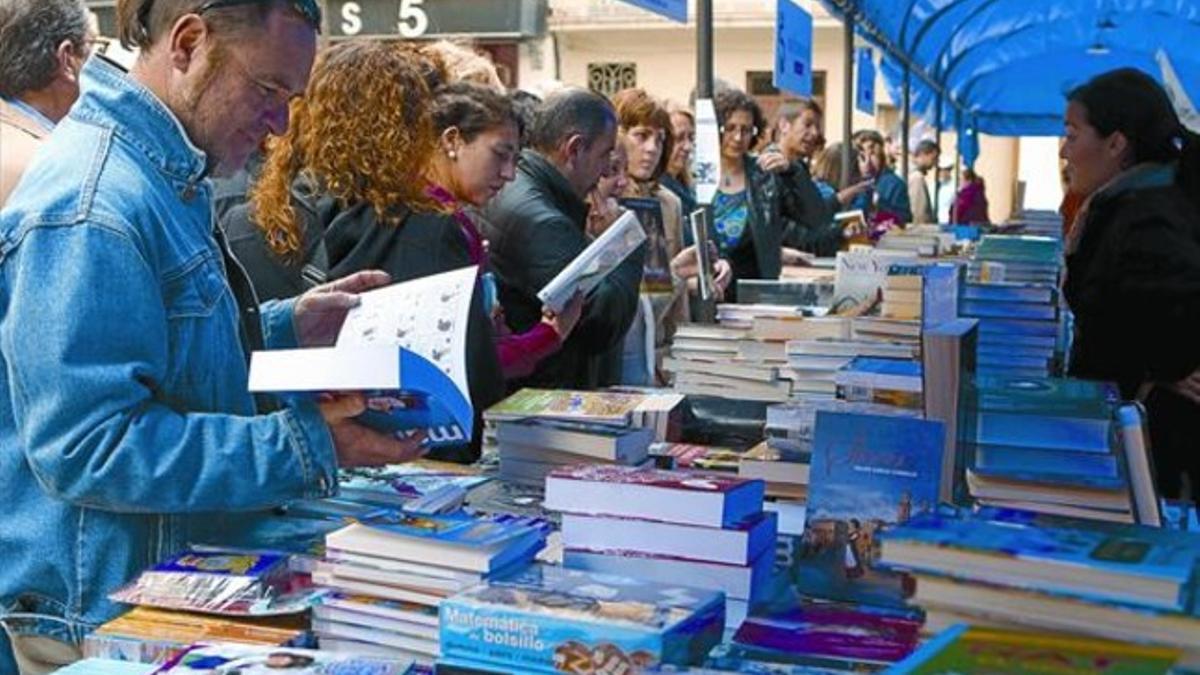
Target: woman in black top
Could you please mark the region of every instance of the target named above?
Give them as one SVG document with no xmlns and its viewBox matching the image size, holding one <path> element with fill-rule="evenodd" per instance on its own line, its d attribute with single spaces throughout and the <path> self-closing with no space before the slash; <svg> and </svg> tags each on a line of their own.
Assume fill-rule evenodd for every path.
<svg viewBox="0 0 1200 675">
<path fill-rule="evenodd" d="M 1124 397 L 1145 402 L 1159 490 L 1170 497 L 1179 494 L 1182 476 L 1188 475 L 1194 490 L 1200 486 L 1200 319 L 1200 137 L 1184 129 L 1165 92 L 1151 77 L 1134 69 L 1120 69 L 1100 75 L 1070 93 L 1065 119 L 1067 139 L 1062 149 L 1070 190 L 1086 198 L 1066 245 L 1067 274 L 1063 291 L 1076 320 L 1069 372 L 1072 376 L 1117 382 Z"/>
</svg>

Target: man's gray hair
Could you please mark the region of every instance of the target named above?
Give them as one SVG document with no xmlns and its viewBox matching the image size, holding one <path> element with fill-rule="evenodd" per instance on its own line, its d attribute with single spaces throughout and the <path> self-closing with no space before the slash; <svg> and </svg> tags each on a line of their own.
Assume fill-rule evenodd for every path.
<svg viewBox="0 0 1200 675">
<path fill-rule="evenodd" d="M 57 51 L 63 41 L 69 40 L 81 50 L 88 35 L 89 13 L 81 0 L 0 0 L 0 96 L 11 99 L 30 91 L 42 90 L 52 82 L 59 67 Z"/>
</svg>

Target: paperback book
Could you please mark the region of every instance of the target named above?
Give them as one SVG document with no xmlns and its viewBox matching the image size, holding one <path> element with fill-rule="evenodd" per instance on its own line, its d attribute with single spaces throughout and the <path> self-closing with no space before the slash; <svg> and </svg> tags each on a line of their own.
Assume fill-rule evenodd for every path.
<svg viewBox="0 0 1200 675">
<path fill-rule="evenodd" d="M 442 656 L 453 660 L 509 668 L 522 672 L 638 672 L 660 664 L 686 664 L 699 662 L 720 639 L 724 624 L 724 595 L 718 592 L 546 566 L 533 566 L 511 577 L 494 580 L 445 601 L 440 608 Z"/>
<path fill-rule="evenodd" d="M 646 233 L 634 211 L 626 211 L 543 288 L 538 292 L 538 297 L 545 306 L 553 311 L 560 311 L 576 293 L 588 294 L 611 272 L 646 241 Z"/>
<path fill-rule="evenodd" d="M 1096 522 L 996 509 L 984 509 L 978 516 L 954 517 L 936 513 L 921 514 L 881 535 L 880 563 L 890 566 L 1048 592 L 1072 594 L 1108 601 L 1125 602 L 1178 611 L 1192 611 L 1200 552 L 1200 536 L 1148 527 Z"/>
<path fill-rule="evenodd" d="M 299 675 L 406 675 L 411 672 L 412 662 L 391 661 L 320 651 L 290 648 L 260 647 L 231 644 L 195 645 L 154 672 L 158 675 L 184 675 L 200 673 L 237 673 L 241 675 L 270 675 L 278 673 L 294 673 Z"/>
<path fill-rule="evenodd" d="M 361 391 L 367 396 L 367 410 L 358 419 L 371 426 L 403 437 L 424 430 L 430 447 L 466 444 L 472 437 L 474 421 L 466 374 L 465 351 L 468 317 L 477 277 L 477 267 L 469 267 L 398 284 L 360 294 L 360 304 L 348 312 L 335 347 L 260 351 L 252 355 L 249 376 L 249 390 L 256 393 L 292 394 L 310 392 Z"/>
</svg>

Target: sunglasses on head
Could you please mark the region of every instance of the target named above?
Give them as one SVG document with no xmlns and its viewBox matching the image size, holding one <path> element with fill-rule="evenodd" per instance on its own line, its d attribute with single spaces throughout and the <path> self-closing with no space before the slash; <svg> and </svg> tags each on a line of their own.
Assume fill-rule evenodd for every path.
<svg viewBox="0 0 1200 675">
<path fill-rule="evenodd" d="M 319 31 L 322 23 L 322 11 L 317 0 L 289 0 L 291 6 L 297 11 L 315 28 Z M 196 9 L 194 13 L 202 15 L 207 12 L 225 8 L 271 1 L 272 0 L 210 0 Z M 139 20 L 143 28 L 148 29 L 148 18 L 150 10 L 153 4 L 153 0 L 149 0 L 140 7 L 139 14 Z"/>
</svg>

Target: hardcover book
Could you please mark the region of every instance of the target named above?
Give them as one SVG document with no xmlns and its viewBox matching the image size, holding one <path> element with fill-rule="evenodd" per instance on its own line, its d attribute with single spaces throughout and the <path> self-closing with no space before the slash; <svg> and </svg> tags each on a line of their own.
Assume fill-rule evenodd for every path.
<svg viewBox="0 0 1200 675">
<path fill-rule="evenodd" d="M 817 416 L 804 545 L 808 552 L 797 569 L 797 585 L 802 592 L 818 597 L 891 607 L 903 603 L 903 579 L 897 574 L 873 568 L 874 541 L 884 526 L 906 521 L 913 515 L 933 510 L 939 502 L 944 426 L 941 422 L 913 418 L 819 412 Z"/>
<path fill-rule="evenodd" d="M 724 595 L 718 592 L 553 567 L 533 566 L 511 577 L 493 581 L 453 597 L 441 604 L 441 653 L 445 658 L 514 669 L 524 673 L 581 672 L 639 673 L 660 664 L 687 664 L 700 662 L 721 637 L 724 625 Z"/>
<path fill-rule="evenodd" d="M 477 267 L 469 267 L 361 293 L 360 304 L 348 312 L 335 347 L 260 351 L 252 355 L 249 376 L 249 391 L 259 393 L 286 393 L 348 391 L 365 392 L 368 409 L 358 418 L 370 426 L 402 436 L 425 429 L 428 446 L 460 445 L 471 441 L 474 419 L 468 388 L 465 361 L 467 321 L 477 276 Z"/>
<path fill-rule="evenodd" d="M 608 465 L 590 465 L 557 469 L 547 478 L 544 506 L 547 510 L 635 518 L 653 518 L 660 521 L 714 527 L 732 526 L 761 511 L 765 487 L 762 481 L 741 479 L 730 475 L 667 471 L 654 469 Z"/>
<path fill-rule="evenodd" d="M 673 556 L 690 560 L 741 565 L 748 565 L 765 551 L 774 547 L 777 533 L 777 518 L 775 514 L 761 512 L 740 523 L 726 528 L 714 528 L 629 518 L 616 518 L 565 513 L 562 520 L 562 537 L 565 546 L 596 551 L 621 552 L 626 551 L 654 555 Z"/>
<path fill-rule="evenodd" d="M 663 220 L 662 205 L 657 198 L 626 198 L 620 200 L 620 205 L 634 212 L 645 234 L 646 254 L 640 292 L 652 294 L 672 293 L 674 289 L 670 268 L 670 260 Z"/>
<path fill-rule="evenodd" d="M 1200 536 L 1148 527 L 1078 520 L 987 508 L 977 517 L 957 518 L 933 513 L 920 515 L 882 534 L 880 562 L 891 566 L 1049 592 L 1072 594 L 1106 600 L 1139 604 L 1177 611 L 1190 611 L 1200 555 Z"/>
</svg>

